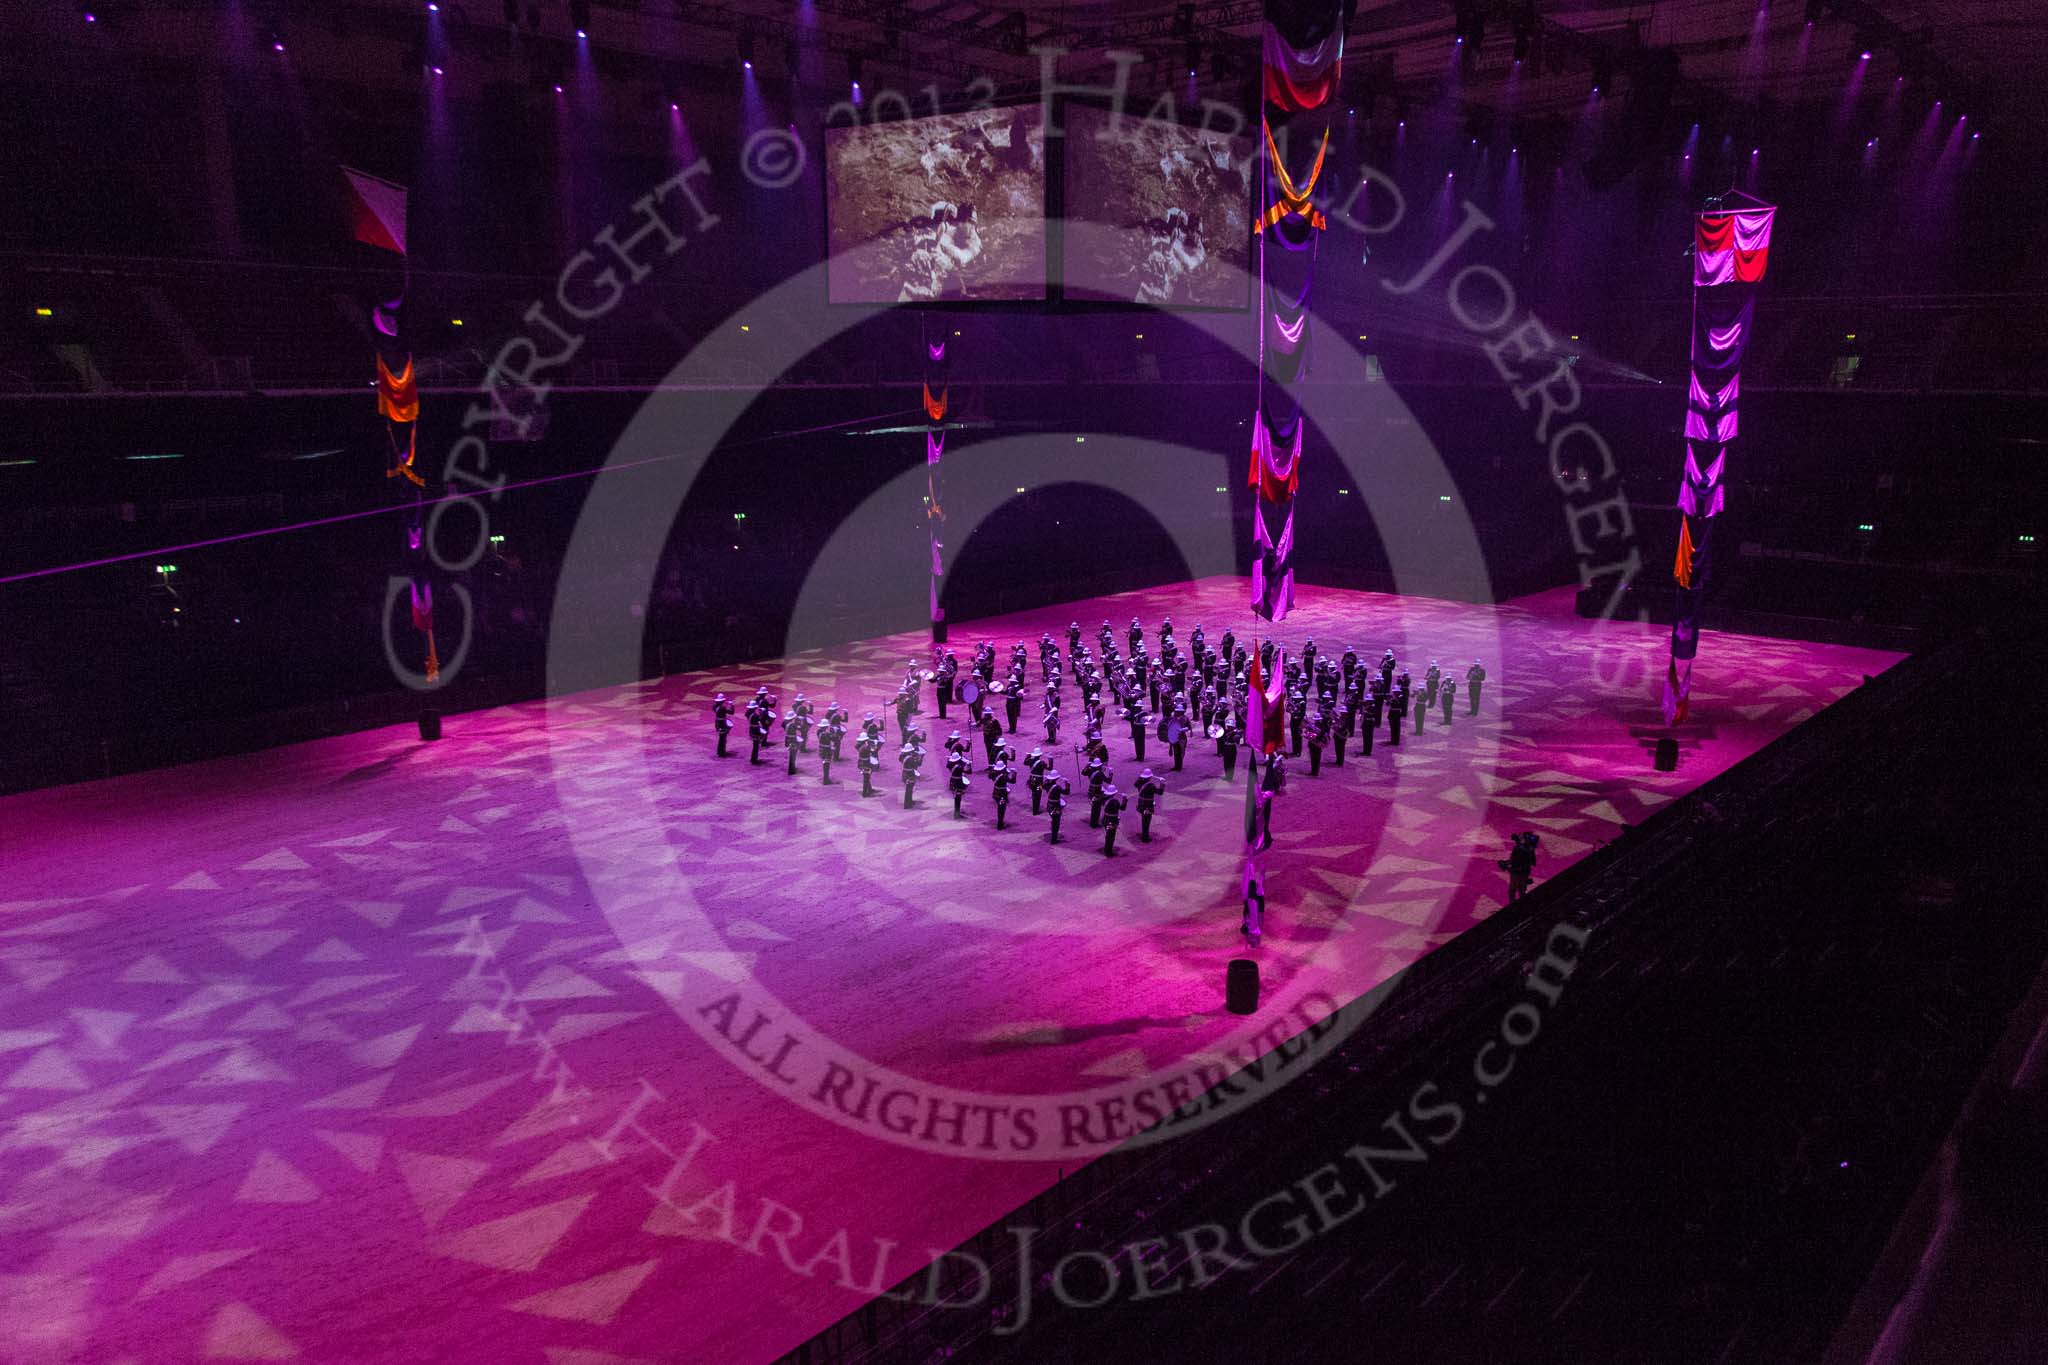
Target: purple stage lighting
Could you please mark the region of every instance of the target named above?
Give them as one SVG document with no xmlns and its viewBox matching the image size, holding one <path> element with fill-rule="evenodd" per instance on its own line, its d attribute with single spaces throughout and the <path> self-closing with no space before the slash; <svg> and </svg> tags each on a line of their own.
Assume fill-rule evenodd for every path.
<svg viewBox="0 0 2048 1365">
<path fill-rule="evenodd" d="M 86 11 L 83 16 L 84 22 L 91 24 L 96 23 L 96 14 L 90 11 Z"/>
<path fill-rule="evenodd" d="M 437 65 L 431 68 L 432 73 L 437 77 L 443 75 L 443 69 L 441 66 Z"/>
<path fill-rule="evenodd" d="M 1871 59 L 1872 53 L 1868 50 L 1863 50 L 1859 56 L 1859 61 L 1867 61 Z"/>
</svg>

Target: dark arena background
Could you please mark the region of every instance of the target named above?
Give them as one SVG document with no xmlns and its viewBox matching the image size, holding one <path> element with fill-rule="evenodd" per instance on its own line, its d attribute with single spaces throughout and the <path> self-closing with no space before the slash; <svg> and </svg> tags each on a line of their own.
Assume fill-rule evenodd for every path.
<svg viewBox="0 0 2048 1365">
<path fill-rule="evenodd" d="M 0 66 L 0 1207 L 0 1360 L 31 1362 L 1540 1362 L 1992 1365 L 2048 1359 L 2048 990 L 2042 756 L 2048 11 L 2006 0 L 504 0 L 53 0 L 14 10 Z"/>
</svg>

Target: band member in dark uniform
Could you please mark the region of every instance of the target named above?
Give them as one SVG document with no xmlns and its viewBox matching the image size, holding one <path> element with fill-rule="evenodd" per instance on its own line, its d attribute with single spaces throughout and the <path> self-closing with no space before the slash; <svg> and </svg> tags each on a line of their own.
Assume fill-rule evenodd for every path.
<svg viewBox="0 0 2048 1365">
<path fill-rule="evenodd" d="M 1355 712 L 1359 723 L 1360 753 L 1361 757 L 1371 757 L 1373 750 L 1375 732 L 1379 725 L 1384 705 L 1382 698 L 1377 690 L 1367 688 Z"/>
<path fill-rule="evenodd" d="M 1499 861 L 1498 866 L 1509 873 L 1509 901 L 1513 902 L 1526 895 L 1533 873 L 1540 836 L 1530 832 L 1511 834 L 1511 851 L 1508 859 Z"/>
<path fill-rule="evenodd" d="M 747 706 L 747 716 L 751 743 L 750 764 L 761 764 L 761 749 L 770 736 L 773 722 L 773 699 L 758 694 Z"/>
<path fill-rule="evenodd" d="M 1150 830 L 1160 797 L 1165 789 L 1165 784 L 1147 768 L 1142 771 L 1135 788 L 1137 809 L 1141 824 L 1139 838 L 1141 842 L 1151 842 Z"/>
<path fill-rule="evenodd" d="M 1412 728 L 1411 733 L 1412 737 L 1419 737 L 1425 728 L 1424 724 L 1428 711 L 1428 701 L 1424 689 L 1411 684 L 1405 672 L 1401 676 L 1401 690 L 1408 701 Z"/>
<path fill-rule="evenodd" d="M 832 765 L 840 759 L 845 727 L 843 720 L 835 718 L 844 714 L 835 707 L 827 711 L 827 717 L 819 731 L 819 750 L 822 768 L 821 785 L 833 785 L 833 780 L 830 775 Z"/>
<path fill-rule="evenodd" d="M 1045 704 L 1045 715 L 1046 743 L 1057 746 L 1060 721 L 1060 708 L 1057 692 L 1052 692 Z"/>
<path fill-rule="evenodd" d="M 1324 748 L 1329 738 L 1330 723 L 1327 711 L 1319 709 L 1307 720 L 1305 737 L 1309 759 L 1309 776 L 1314 777 L 1319 776 Z"/>
<path fill-rule="evenodd" d="M 1184 758 L 1192 727 L 1185 694 L 1176 694 L 1173 704 L 1173 709 L 1166 722 L 1166 737 L 1173 760 L 1173 771 L 1183 771 Z"/>
<path fill-rule="evenodd" d="M 1032 815 L 1041 815 L 1046 775 L 1050 769 L 1051 761 L 1040 747 L 1035 747 L 1025 759 L 1025 766 L 1030 775 L 1025 782 L 1032 796 Z"/>
<path fill-rule="evenodd" d="M 1479 707 L 1482 685 L 1487 675 L 1485 669 L 1476 658 L 1466 673 L 1466 680 L 1469 706 L 1468 715 L 1477 715 Z"/>
<path fill-rule="evenodd" d="M 991 772 L 992 796 L 996 811 L 996 828 L 1002 831 L 1006 826 L 1006 814 L 1011 795 L 1011 788 L 1017 778 L 1017 770 L 1007 762 L 999 761 Z"/>
<path fill-rule="evenodd" d="M 1448 731 L 1453 718 L 1455 699 L 1455 688 L 1447 679 L 1441 686 L 1439 694 L 1443 727 Z"/>
<path fill-rule="evenodd" d="M 1333 766 L 1343 767 L 1346 746 L 1356 727 L 1357 715 L 1354 706 L 1348 698 L 1337 703 L 1333 714 L 1332 740 L 1333 744 Z"/>
<path fill-rule="evenodd" d="M 782 720 L 784 742 L 788 756 L 787 775 L 795 775 L 798 754 L 804 745 L 805 729 L 802 717 L 793 708 Z"/>
<path fill-rule="evenodd" d="M 800 747 L 807 752 L 810 747 L 810 737 L 813 726 L 814 706 L 800 690 L 795 696 L 792 705 L 792 712 L 800 718 Z"/>
<path fill-rule="evenodd" d="M 713 704 L 714 722 L 717 739 L 716 756 L 721 757 L 729 756 L 727 746 L 728 736 L 733 724 L 732 720 L 733 706 L 725 693 L 719 691 L 715 695 Z"/>
<path fill-rule="evenodd" d="M 1128 640 L 1130 649 L 1135 653 L 1142 645 L 1144 634 L 1139 618 L 1133 616 L 1128 632 Z"/>
<path fill-rule="evenodd" d="M 1436 705 L 1440 686 L 1442 681 L 1442 670 L 1437 660 L 1431 658 L 1424 680 L 1424 694 L 1430 706 Z"/>
<path fill-rule="evenodd" d="M 995 760 L 996 748 L 1003 735 L 1002 720 L 992 712 L 986 712 L 982 719 L 982 736 L 986 759 L 986 766 L 993 767 Z"/>
<path fill-rule="evenodd" d="M 906 689 L 899 689 L 890 703 L 895 709 L 900 738 L 907 736 L 916 705 L 914 696 Z"/>
<path fill-rule="evenodd" d="M 1007 731 L 1012 734 L 1016 732 L 1023 704 L 1022 696 L 1023 680 L 1021 673 L 1014 673 L 1005 691 L 1003 699 L 1007 718 Z"/>
<path fill-rule="evenodd" d="M 1223 762 L 1225 779 L 1229 780 L 1234 778 L 1234 767 L 1242 738 L 1242 734 L 1233 714 L 1222 721 L 1223 733 L 1217 740 L 1218 752 Z"/>
<path fill-rule="evenodd" d="M 1135 692 L 1123 707 L 1123 716 L 1129 725 L 1135 760 L 1143 763 L 1145 755 L 1146 735 L 1145 731 L 1146 717 L 1142 703 L 1138 695 Z"/>
<path fill-rule="evenodd" d="M 1378 670 L 1382 681 L 1383 690 L 1390 690 L 1393 677 L 1396 670 L 1396 661 L 1392 649 L 1387 649 L 1383 653 L 1379 662 Z"/>
<path fill-rule="evenodd" d="M 1128 804 L 1127 800 L 1111 781 L 1104 786 L 1099 804 L 1101 812 L 1100 820 L 1105 833 L 1104 856 L 1114 856 L 1114 846 L 1122 812 Z"/>
<path fill-rule="evenodd" d="M 935 689 L 938 719 L 947 719 L 947 708 L 954 698 L 954 690 L 959 667 L 957 657 L 949 648 L 941 653 L 935 668 Z"/>
<path fill-rule="evenodd" d="M 1113 785 L 1113 772 L 1103 758 L 1096 756 L 1089 759 L 1084 768 L 1084 775 L 1089 787 L 1090 810 L 1089 823 L 1090 828 L 1099 828 L 1104 797 L 1104 788 Z"/>
<path fill-rule="evenodd" d="M 969 787 L 969 774 L 971 770 L 971 760 L 965 753 L 953 753 L 948 755 L 946 762 L 948 773 L 948 787 L 953 801 L 953 814 L 956 819 L 964 818 L 962 803 L 965 794 Z"/>
<path fill-rule="evenodd" d="M 864 731 L 856 740 L 857 765 L 862 777 L 862 797 L 871 797 L 877 794 L 872 781 L 873 775 L 879 768 L 880 738 Z"/>
<path fill-rule="evenodd" d="M 1287 698 L 1288 724 L 1290 739 L 1290 757 L 1299 757 L 1303 751 L 1303 729 L 1306 721 L 1308 705 L 1306 692 L 1297 687 L 1290 691 Z"/>
<path fill-rule="evenodd" d="M 1401 728 L 1408 709 L 1408 694 L 1405 685 L 1397 684 L 1388 695 L 1386 703 L 1387 722 L 1389 730 L 1389 744 L 1397 748 L 1401 742 Z"/>
<path fill-rule="evenodd" d="M 1044 785 L 1046 810 L 1050 821 L 1049 843 L 1058 844 L 1063 812 L 1072 789 L 1071 783 L 1055 767 L 1048 771 Z"/>
<path fill-rule="evenodd" d="M 924 751 L 921 746 L 905 745 L 900 752 L 899 757 L 904 794 L 903 809 L 914 808 L 914 789 L 920 778 L 920 772 L 924 759 Z"/>
</svg>

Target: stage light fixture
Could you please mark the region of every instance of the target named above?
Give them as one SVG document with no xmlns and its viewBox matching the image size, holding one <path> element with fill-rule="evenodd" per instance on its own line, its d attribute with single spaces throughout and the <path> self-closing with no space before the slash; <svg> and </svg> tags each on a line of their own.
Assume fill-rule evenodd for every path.
<svg viewBox="0 0 2048 1365">
<path fill-rule="evenodd" d="M 54 311 L 51 307 L 45 306 L 37 306 L 34 310 L 36 317 L 49 318 L 54 316 Z"/>
</svg>

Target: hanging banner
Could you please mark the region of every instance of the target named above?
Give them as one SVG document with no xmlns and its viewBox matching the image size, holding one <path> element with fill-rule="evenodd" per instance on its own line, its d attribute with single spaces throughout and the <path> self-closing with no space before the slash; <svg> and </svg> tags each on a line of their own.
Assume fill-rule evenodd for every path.
<svg viewBox="0 0 2048 1365">
<path fill-rule="evenodd" d="M 1326 167 L 1346 27 L 1353 7 L 1347 0 L 1268 0 L 1262 44 L 1264 70 L 1255 251 L 1259 282 L 1259 384 L 1254 413 L 1248 482 L 1253 491 L 1251 576 L 1253 612 L 1263 621 L 1283 621 L 1293 604 L 1293 501 L 1299 490 L 1304 431 L 1298 388 L 1311 369 L 1309 318 L 1317 245 L 1328 221 L 1313 199 Z"/>
<path fill-rule="evenodd" d="M 945 641 L 944 613 L 939 600 L 943 565 L 944 520 L 942 472 L 945 433 L 943 428 L 950 399 L 948 341 L 944 336 L 934 344 L 927 334 L 922 343 L 925 368 L 921 400 L 930 425 L 925 434 L 928 483 L 926 506 L 929 541 L 929 618 L 934 642 Z"/>
<path fill-rule="evenodd" d="M 1686 719 L 1699 633 L 1699 610 L 1711 578 L 1714 522 L 1725 506 L 1725 474 L 1729 449 L 1739 434 L 1740 369 L 1755 312 L 1755 288 L 1765 275 L 1776 207 L 1751 200 L 1744 207 L 1703 212 L 1696 217 L 1694 251 L 1694 312 L 1688 404 L 1683 430 L 1687 451 L 1677 500 L 1681 524 L 1673 566 L 1676 600 L 1669 661 L 1660 709 L 1666 726 Z"/>
</svg>

